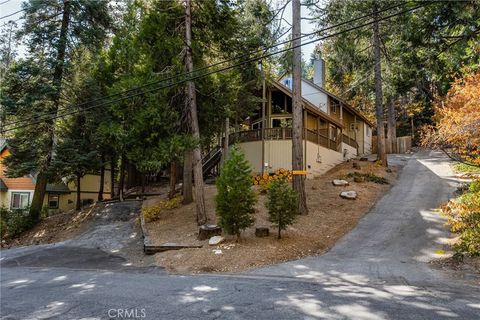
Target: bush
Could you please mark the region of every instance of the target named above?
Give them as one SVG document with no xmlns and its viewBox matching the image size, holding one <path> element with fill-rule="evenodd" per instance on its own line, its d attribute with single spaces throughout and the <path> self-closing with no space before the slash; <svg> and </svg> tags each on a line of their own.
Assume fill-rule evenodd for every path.
<svg viewBox="0 0 480 320">
<path fill-rule="evenodd" d="M 171 199 L 167 200 L 164 204 L 164 207 L 167 209 L 172 209 L 177 208 L 181 205 L 183 201 L 183 197 L 181 196 L 176 196 Z"/>
<path fill-rule="evenodd" d="M 177 208 L 182 204 L 183 198 L 182 196 L 177 196 L 173 198 L 165 201 L 160 201 L 156 204 L 151 206 L 142 208 L 142 213 L 146 221 L 146 222 L 150 222 L 155 221 L 160 219 L 160 216 L 164 209 L 169 210 Z"/>
<path fill-rule="evenodd" d="M 3 240 L 7 232 L 7 226 L 5 221 L 1 218 L 0 219 L 0 239 Z"/>
<path fill-rule="evenodd" d="M 285 178 L 271 182 L 267 195 L 267 199 L 266 206 L 268 210 L 269 217 L 268 220 L 278 227 L 278 239 L 281 239 L 281 230 L 286 230 L 286 228 L 294 222 L 295 217 L 298 212 L 298 195 L 296 191 L 292 189 L 292 188 Z"/>
<path fill-rule="evenodd" d="M 379 184 L 389 184 L 388 180 L 387 179 L 383 177 L 377 176 L 371 173 L 367 173 L 351 172 L 346 175 L 346 178 L 360 178 L 365 180 L 366 181 L 373 182 Z"/>
<path fill-rule="evenodd" d="M 227 234 L 233 235 L 237 235 L 237 240 L 240 236 L 241 231 L 253 225 L 254 221 L 253 215 L 255 211 L 254 206 L 256 202 L 256 198 L 255 193 L 252 189 L 252 185 L 251 181 L 252 171 L 250 166 L 243 153 L 238 150 L 237 147 L 233 147 L 230 152 L 229 156 L 225 162 L 220 175 L 216 182 L 218 193 L 215 199 L 216 205 L 216 212 L 219 218 L 219 224 Z"/>
<path fill-rule="evenodd" d="M 473 193 L 475 193 L 480 192 L 480 179 L 476 179 L 471 182 L 469 186 L 469 191 Z"/>
<path fill-rule="evenodd" d="M 13 210 L 9 212 L 7 222 L 6 220 L 7 228 L 7 234 L 9 238 L 14 238 L 18 236 L 25 231 L 26 231 L 34 226 L 34 221 L 29 215 L 28 210 Z"/>
<path fill-rule="evenodd" d="M 162 213 L 163 203 L 161 203 L 159 204 L 143 208 L 142 209 L 142 213 L 144 217 L 146 222 L 150 222 L 155 221 L 160 219 L 160 214 Z"/>
<path fill-rule="evenodd" d="M 446 203 L 442 208 L 442 212 L 447 218 L 447 223 L 450 227 L 452 232 L 456 232 L 459 233 L 459 242 L 454 247 L 456 253 L 461 255 L 466 254 L 472 256 L 476 256 L 480 255 L 480 191 L 478 182 L 476 182 L 471 184 L 467 193 L 463 194 L 457 198 Z"/>
</svg>

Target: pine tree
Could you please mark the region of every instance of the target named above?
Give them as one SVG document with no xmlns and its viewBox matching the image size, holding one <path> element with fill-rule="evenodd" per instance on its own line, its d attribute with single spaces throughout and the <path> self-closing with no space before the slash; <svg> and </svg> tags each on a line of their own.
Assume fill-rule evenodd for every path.
<svg viewBox="0 0 480 320">
<path fill-rule="evenodd" d="M 281 239 L 281 230 L 286 230 L 286 228 L 294 222 L 298 209 L 298 193 L 294 190 L 292 188 L 286 179 L 282 179 L 271 182 L 271 183 L 267 193 L 267 199 L 266 206 L 268 210 L 269 217 L 268 220 L 278 227 L 278 239 Z"/>
<path fill-rule="evenodd" d="M 224 230 L 228 234 L 237 236 L 237 241 L 240 236 L 241 231 L 253 225 L 254 221 L 253 215 L 255 211 L 254 206 L 256 202 L 256 195 L 252 188 L 251 177 L 251 168 L 243 153 L 234 146 L 230 152 L 229 156 L 226 160 L 221 174 L 216 183 L 218 191 L 218 193 L 215 199 L 216 203 L 216 212 L 219 219 L 219 224 Z"/>
</svg>

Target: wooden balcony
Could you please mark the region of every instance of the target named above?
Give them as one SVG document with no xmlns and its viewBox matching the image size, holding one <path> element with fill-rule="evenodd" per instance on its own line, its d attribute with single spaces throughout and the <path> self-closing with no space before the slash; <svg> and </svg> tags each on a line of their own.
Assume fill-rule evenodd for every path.
<svg viewBox="0 0 480 320">
<path fill-rule="evenodd" d="M 264 129 L 248 130 L 230 134 L 229 139 L 230 143 L 238 143 L 256 141 L 261 141 L 263 136 L 265 140 L 292 140 L 292 128 L 266 128 Z M 339 149 L 341 140 L 340 136 L 335 139 L 329 137 L 326 129 L 314 130 L 304 129 L 303 134 L 303 139 L 312 142 L 329 149 L 339 152 Z"/>
</svg>

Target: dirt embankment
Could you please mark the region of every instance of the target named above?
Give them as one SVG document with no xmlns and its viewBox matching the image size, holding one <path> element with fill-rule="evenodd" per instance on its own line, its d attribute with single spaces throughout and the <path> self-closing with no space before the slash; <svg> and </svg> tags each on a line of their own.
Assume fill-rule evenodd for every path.
<svg viewBox="0 0 480 320">
<path fill-rule="evenodd" d="M 157 253 L 155 257 L 158 265 L 163 266 L 172 271 L 181 272 L 234 272 L 323 253 L 333 246 L 335 242 L 353 228 L 359 220 L 390 187 L 395 181 L 399 167 L 392 167 L 388 170 L 372 162 L 359 162 L 361 170 L 352 169 L 352 162 L 347 162 L 333 169 L 319 178 L 306 181 L 307 200 L 310 214 L 303 216 L 298 216 L 295 223 L 282 233 L 282 239 L 276 240 L 276 229 L 268 222 L 264 195 L 258 195 L 254 226 L 244 231 L 240 241 L 227 237 L 227 241 L 217 246 L 209 246 L 207 241 L 197 241 L 198 227 L 195 222 L 195 205 L 191 204 L 163 212 L 159 220 L 147 224 L 152 241 L 157 245 L 169 242 L 181 244 L 204 244 L 200 249 L 186 249 Z M 344 178 L 348 174 L 356 171 L 363 173 L 370 173 L 387 179 L 390 184 L 384 185 L 371 182 L 355 182 L 349 178 L 350 185 L 345 187 L 332 186 L 332 179 Z M 216 224 L 214 200 L 216 192 L 215 186 L 210 185 L 205 188 L 206 205 L 210 223 Z M 255 237 L 255 229 L 259 226 L 270 226 L 270 236 L 263 238 Z M 358 197 L 355 201 L 339 198 L 340 191 L 356 190 Z M 148 199 L 147 205 L 152 205 L 161 199 Z"/>
</svg>

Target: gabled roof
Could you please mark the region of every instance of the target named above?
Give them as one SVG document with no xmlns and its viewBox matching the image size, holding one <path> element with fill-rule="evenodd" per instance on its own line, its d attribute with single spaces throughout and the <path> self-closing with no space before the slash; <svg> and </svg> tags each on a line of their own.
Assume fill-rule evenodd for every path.
<svg viewBox="0 0 480 320">
<path fill-rule="evenodd" d="M 302 102 L 305 108 L 306 109 L 314 113 L 324 119 L 336 125 L 341 128 L 345 127 L 344 126 L 339 120 L 318 109 L 318 108 L 309 101 L 302 97 Z M 287 95 L 291 97 L 293 93 L 292 92 L 288 87 L 277 81 L 271 81 L 272 85 Z"/>
<path fill-rule="evenodd" d="M 46 192 L 49 193 L 66 194 L 70 194 L 71 192 L 71 191 L 66 184 L 62 182 L 62 183 L 51 184 L 47 184 L 46 188 Z"/>
<path fill-rule="evenodd" d="M 304 78 L 301 79 L 313 87 L 331 97 L 339 101 L 343 104 L 344 107 L 358 116 L 363 120 L 369 125 L 372 127 L 374 126 L 364 115 L 353 107 L 351 106 L 342 99 L 323 88 L 319 86 L 311 81 Z"/>
</svg>

